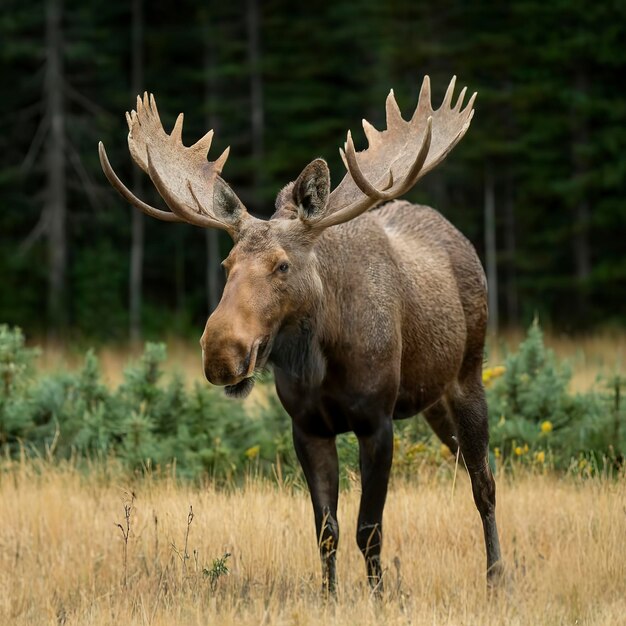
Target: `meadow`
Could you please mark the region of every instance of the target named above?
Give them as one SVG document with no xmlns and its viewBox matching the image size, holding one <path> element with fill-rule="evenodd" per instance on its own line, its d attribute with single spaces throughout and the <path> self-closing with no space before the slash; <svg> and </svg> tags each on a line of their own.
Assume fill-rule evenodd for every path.
<svg viewBox="0 0 626 626">
<path fill-rule="evenodd" d="M 432 437 L 420 419 L 398 425 L 392 479 L 385 515 L 385 592 L 381 601 L 371 597 L 354 537 L 360 490 L 353 437 L 338 442 L 343 467 L 339 514 L 338 595 L 336 601 L 323 598 L 310 498 L 293 455 L 287 417 L 279 411 L 268 380 L 242 405 L 203 384 L 195 345 L 178 340 L 136 351 L 106 347 L 89 354 L 47 346 L 38 356 L 25 346 L 19 332 L 2 327 L 0 335 L 0 433 L 3 442 L 0 469 L 0 624 L 263 624 L 296 625 L 443 624 L 626 624 L 626 477 L 623 464 L 624 406 L 616 406 L 609 382 L 620 379 L 626 336 L 617 332 L 572 339 L 530 329 L 528 333 L 511 333 L 490 343 L 484 368 L 492 425 L 492 459 L 498 483 L 498 517 L 506 571 L 505 585 L 497 594 L 488 594 L 484 582 L 485 563 L 482 530 L 464 468 Z"/>
<path fill-rule="evenodd" d="M 607 375 L 626 368 L 626 331 L 616 328 L 574 335 L 549 331 L 545 332 L 545 345 L 554 351 L 558 359 L 569 361 L 573 367 L 571 389 L 575 391 L 587 390 L 594 385 L 599 374 Z M 178 335 L 163 338 L 168 347 L 166 366 L 167 370 L 180 372 L 186 384 L 205 383 L 202 371 L 199 345 L 196 340 L 184 339 Z M 129 347 L 128 343 L 114 344 L 108 343 L 97 347 L 96 352 L 101 364 L 104 379 L 109 385 L 116 386 L 122 381 L 124 369 L 129 360 L 141 356 L 142 346 Z M 76 369 L 80 367 L 84 358 L 84 349 L 56 343 L 47 343 L 44 338 L 32 340 L 31 344 L 44 346 L 39 364 L 40 371 L 44 373 L 61 369 Z M 507 353 L 516 348 L 526 335 L 524 329 L 509 329 L 488 338 L 486 366 L 500 365 Z"/>
<path fill-rule="evenodd" d="M 484 553 L 481 527 L 465 474 L 460 472 L 454 484 L 452 462 L 425 471 L 410 480 L 394 479 L 384 517 L 386 529 L 384 555 L 386 593 L 381 601 L 371 598 L 365 581 L 364 565 L 354 540 L 359 491 L 356 481 L 341 492 L 339 514 L 342 535 L 338 556 L 339 587 L 337 601 L 325 601 L 321 594 L 320 574 L 309 498 L 301 484 L 253 479 L 240 489 L 217 489 L 209 483 L 199 486 L 171 479 L 129 478 L 112 466 L 85 475 L 69 465 L 48 467 L 45 462 L 4 461 L 0 483 L 0 547 L 0 624 L 213 624 L 342 625 L 397 624 L 427 625 L 524 624 L 626 624 L 626 563 L 624 541 L 626 534 L 626 477 L 579 480 L 540 473 L 498 476 L 498 516 L 507 571 L 506 586 L 496 595 L 487 595 L 484 583 Z"/>
</svg>

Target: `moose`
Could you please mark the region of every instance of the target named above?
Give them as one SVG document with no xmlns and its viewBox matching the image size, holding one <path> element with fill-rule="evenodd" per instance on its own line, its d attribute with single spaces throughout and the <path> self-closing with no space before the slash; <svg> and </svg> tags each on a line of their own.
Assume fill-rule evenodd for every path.
<svg viewBox="0 0 626 626">
<path fill-rule="evenodd" d="M 221 175 L 229 153 L 228 147 L 216 161 L 207 161 L 213 130 L 190 147 L 182 145 L 182 112 L 169 135 L 163 129 L 153 94 L 137 98 L 136 110 L 127 113 L 129 150 L 136 164 L 147 173 L 170 210 L 159 210 L 136 197 L 114 173 L 102 143 L 98 144 L 102 168 L 112 186 L 132 205 L 154 218 L 225 230 L 235 242 L 224 263 L 226 282 L 220 303 L 208 319 L 200 341 L 204 374 L 211 384 L 224 386 L 226 395 L 245 398 L 255 384 L 255 372 L 272 365 L 278 397 L 292 419 L 293 443 L 310 491 L 322 566 L 323 589 L 334 595 L 336 587 L 338 468 L 336 436 L 352 430 L 358 438 L 362 489 L 356 539 L 365 561 L 368 580 L 375 593 L 382 591 L 382 521 L 393 454 L 393 422 L 422 413 L 438 437 L 455 454 L 461 454 L 470 477 L 474 500 L 482 520 L 486 550 L 488 587 L 495 586 L 503 572 L 495 513 L 495 483 L 488 461 L 488 416 L 481 373 L 488 312 L 485 274 L 472 244 L 436 210 L 397 199 L 440 163 L 463 136 L 471 123 L 475 93 L 464 107 L 465 87 L 453 106 L 454 76 L 438 110 L 432 109 L 429 76 L 425 76 L 411 121 L 404 121 L 392 90 L 386 100 L 386 130 L 379 131 L 363 119 L 368 148 L 357 152 L 350 131 L 340 155 L 348 172 L 332 192 L 328 164 L 318 157 L 278 193 L 273 216 L 267 221 L 251 215 Z"/>
</svg>

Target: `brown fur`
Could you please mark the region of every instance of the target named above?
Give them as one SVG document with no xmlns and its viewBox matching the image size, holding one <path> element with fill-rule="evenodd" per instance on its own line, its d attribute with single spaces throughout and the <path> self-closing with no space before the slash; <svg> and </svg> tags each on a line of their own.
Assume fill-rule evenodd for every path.
<svg viewBox="0 0 626 626">
<path fill-rule="evenodd" d="M 392 90 L 386 101 L 387 129 L 379 132 L 363 121 L 369 147 L 357 153 L 349 132 L 342 155 L 349 172 L 331 193 L 329 166 L 321 159 L 315 159 L 277 196 L 275 216 L 268 223 L 251 217 L 220 174 L 228 155 L 228 149 L 216 160 L 207 162 L 212 130 L 188 149 L 182 143 L 182 113 L 169 136 L 163 129 L 153 95 L 137 99 L 137 110 L 128 114 L 130 151 L 137 164 L 146 171 L 173 213 L 157 210 L 133 195 L 112 170 L 102 143 L 99 147 L 101 164 L 109 181 L 130 203 L 155 218 L 226 230 L 236 243 L 224 264 L 228 276 L 221 302 L 208 320 L 201 341 L 205 375 L 210 382 L 224 386 L 228 395 L 242 398 L 252 390 L 254 372 L 272 363 L 278 395 L 293 421 L 294 446 L 310 489 L 327 591 L 335 588 L 335 558 L 339 529 L 337 521 L 338 477 L 336 434 L 352 430 L 359 440 L 362 492 L 356 540 L 365 558 L 369 581 L 376 592 L 381 590 L 382 519 L 393 452 L 393 420 L 421 412 L 451 450 L 462 453 L 471 478 L 474 498 L 482 519 L 487 551 L 488 580 L 495 581 L 502 567 L 495 518 L 495 485 L 487 462 L 488 424 L 481 369 L 487 315 L 485 278 L 471 244 L 435 210 L 398 201 L 368 212 L 377 203 L 404 195 L 425 173 L 436 167 L 465 134 L 472 118 L 475 93 L 463 109 L 464 89 L 453 106 L 454 77 L 438 110 L 432 109 L 429 77 L 424 77 L 416 110 L 408 123 L 402 118 Z"/>
<path fill-rule="evenodd" d="M 495 528 L 493 480 L 486 464 L 487 430 L 481 371 L 487 316 L 485 276 L 473 247 L 445 218 L 431 208 L 395 201 L 368 212 L 349 222 L 315 233 L 298 218 L 298 199 L 291 185 L 279 194 L 275 216 L 268 222 L 254 222 L 244 229 L 225 264 L 230 272 L 221 304 L 208 321 L 202 340 L 207 378 L 215 383 L 229 382 L 230 394 L 245 393 L 252 387 L 240 364 L 256 342 L 261 345 L 253 370 L 273 364 L 278 395 L 294 422 L 294 443 L 311 489 L 327 589 L 334 589 L 334 553 L 337 544 L 335 435 L 352 429 L 361 443 L 364 496 L 357 540 L 366 558 L 370 583 L 380 590 L 380 545 L 382 541 L 382 517 L 392 446 L 386 420 L 406 418 L 421 411 L 443 441 L 456 453 L 459 441 L 473 480 L 475 497 L 485 526 L 490 580 L 500 571 L 499 550 Z M 282 260 L 290 264 L 286 276 L 275 269 Z M 367 467 L 378 474 L 367 478 Z"/>
</svg>

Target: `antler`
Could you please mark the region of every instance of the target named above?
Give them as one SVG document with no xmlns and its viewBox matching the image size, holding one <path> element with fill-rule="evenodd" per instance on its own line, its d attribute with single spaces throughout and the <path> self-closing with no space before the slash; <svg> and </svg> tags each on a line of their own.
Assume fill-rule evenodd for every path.
<svg viewBox="0 0 626 626">
<path fill-rule="evenodd" d="M 183 113 L 179 115 L 170 136 L 165 132 L 159 117 L 157 106 L 153 95 L 144 93 L 143 99 L 137 96 L 137 109 L 125 114 L 129 128 L 128 142 L 130 153 L 137 164 L 147 173 L 172 212 L 162 211 L 145 203 L 135 196 L 120 180 L 111 167 L 103 143 L 99 142 L 99 152 L 102 168 L 112 186 L 130 203 L 150 216 L 167 221 L 181 221 L 204 227 L 213 227 L 225 230 L 234 237 L 247 213 L 244 206 L 220 175 L 229 154 L 228 147 L 216 161 L 211 162 L 206 159 L 214 135 L 212 130 L 189 148 L 182 144 Z"/>
<path fill-rule="evenodd" d="M 419 179 L 441 162 L 464 135 L 468 128 L 473 115 L 474 92 L 465 109 L 460 109 L 467 89 L 462 90 L 455 105 L 451 106 L 456 77 L 452 78 L 441 106 L 436 111 L 432 109 L 429 76 L 424 77 L 417 106 L 411 120 L 407 122 L 402 117 L 392 89 L 386 100 L 387 129 L 380 132 L 364 119 L 362 123 L 370 147 L 357 153 L 349 130 L 344 150 L 339 150 L 348 171 L 339 185 L 330 195 L 328 209 L 323 217 L 315 224 L 316 229 L 347 222 L 380 202 L 397 198 L 411 189 Z"/>
</svg>

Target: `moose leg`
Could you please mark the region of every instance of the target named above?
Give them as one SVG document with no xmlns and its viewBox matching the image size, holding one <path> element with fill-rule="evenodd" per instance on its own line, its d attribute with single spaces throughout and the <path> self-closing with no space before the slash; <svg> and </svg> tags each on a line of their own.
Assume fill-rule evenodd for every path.
<svg viewBox="0 0 626 626">
<path fill-rule="evenodd" d="M 471 481 L 474 500 L 482 520 L 487 557 L 487 582 L 490 587 L 495 586 L 501 579 L 503 572 L 499 540 L 495 517 L 496 495 L 495 482 L 488 461 L 488 412 L 482 382 L 476 380 L 465 388 L 458 388 L 450 398 L 450 405 L 456 421 L 460 447 Z"/>
<path fill-rule="evenodd" d="M 449 448 L 453 455 L 457 455 L 458 446 L 456 430 L 450 416 L 445 400 L 441 399 L 423 412 L 424 417 L 441 442 Z"/>
<path fill-rule="evenodd" d="M 362 490 L 357 529 L 357 544 L 365 559 L 368 580 L 373 591 L 379 596 L 383 589 L 380 555 L 383 535 L 382 528 L 382 519 L 393 453 L 393 427 L 391 419 L 386 419 L 364 435 L 357 432 L 359 443 Z"/>
<path fill-rule="evenodd" d="M 338 463 L 335 437 L 321 437 L 307 433 L 294 423 L 293 428 L 293 437 L 295 450 L 304 472 L 310 492 L 314 513 L 317 536 L 322 565 L 323 590 L 335 596 L 336 590 L 336 553 L 339 536 L 339 529 L 337 519 L 338 485 Z"/>
</svg>

